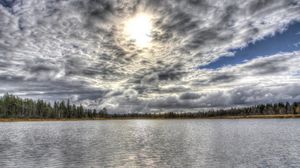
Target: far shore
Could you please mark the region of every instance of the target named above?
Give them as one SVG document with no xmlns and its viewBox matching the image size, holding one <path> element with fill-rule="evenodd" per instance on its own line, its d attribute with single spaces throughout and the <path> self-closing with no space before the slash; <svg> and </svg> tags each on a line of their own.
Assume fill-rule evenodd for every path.
<svg viewBox="0 0 300 168">
<path fill-rule="evenodd" d="M 136 118 L 132 117 L 133 118 L 128 117 L 120 118 L 105 118 L 85 119 L 78 119 L 74 118 L 70 119 L 66 118 L 65 119 L 37 118 L 0 118 L 0 122 L 22 122 L 41 121 L 86 121 L 91 121 L 110 120 L 172 120 L 191 119 L 283 119 L 296 118 L 300 118 L 300 114 L 279 114 L 275 115 L 258 115 L 238 116 L 227 116 L 213 117 L 193 118 L 150 118 L 140 117 Z"/>
</svg>

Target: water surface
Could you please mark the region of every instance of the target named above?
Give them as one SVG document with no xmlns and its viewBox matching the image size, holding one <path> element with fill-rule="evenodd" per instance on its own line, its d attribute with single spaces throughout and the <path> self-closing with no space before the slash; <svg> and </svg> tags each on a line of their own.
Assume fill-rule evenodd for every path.
<svg viewBox="0 0 300 168">
<path fill-rule="evenodd" d="M 243 167 L 296 167 L 300 165 L 300 119 L 244 119 L 239 120 L 130 120 L 86 121 L 46 122 L 22 122 L 0 123 L 0 167 L 96 167 Z"/>
</svg>

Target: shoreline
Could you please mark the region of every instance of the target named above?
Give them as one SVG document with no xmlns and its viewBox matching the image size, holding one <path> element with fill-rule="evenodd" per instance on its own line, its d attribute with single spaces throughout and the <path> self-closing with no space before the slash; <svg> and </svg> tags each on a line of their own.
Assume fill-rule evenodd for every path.
<svg viewBox="0 0 300 168">
<path fill-rule="evenodd" d="M 92 121 L 111 120 L 175 120 L 194 119 L 285 119 L 300 118 L 300 114 L 278 114 L 276 115 L 258 115 L 238 116 L 229 116 L 213 117 L 193 118 L 145 118 L 141 117 L 133 118 L 105 118 L 85 119 L 75 119 L 77 118 L 71 119 L 66 119 L 68 118 L 61 119 L 33 118 L 0 118 L 0 122 L 27 122 L 46 121 Z"/>
</svg>

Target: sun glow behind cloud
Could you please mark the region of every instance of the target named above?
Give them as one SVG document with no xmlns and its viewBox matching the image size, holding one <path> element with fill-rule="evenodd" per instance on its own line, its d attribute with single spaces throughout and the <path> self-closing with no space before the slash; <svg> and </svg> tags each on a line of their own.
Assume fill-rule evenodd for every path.
<svg viewBox="0 0 300 168">
<path fill-rule="evenodd" d="M 131 40 L 135 41 L 135 44 L 139 47 L 147 47 L 151 41 L 151 31 L 152 27 L 151 20 L 149 16 L 145 14 L 140 14 L 128 20 L 125 24 L 125 28 L 124 30 L 127 37 Z"/>
<path fill-rule="evenodd" d="M 71 0 L 57 1 L 41 0 L 11 1 L 8 5 L 0 2 L 0 95 L 7 92 L 32 98 L 41 98 L 46 100 L 71 99 L 77 103 L 82 105 L 100 109 L 106 107 L 109 112 L 120 112 L 199 111 L 198 108 L 205 108 L 253 104 L 283 101 L 296 101 L 300 100 L 299 64 L 300 52 L 279 54 L 262 54 L 257 51 L 263 46 L 257 41 L 252 53 L 247 48 L 249 43 L 269 37 L 286 28 L 293 22 L 299 21 L 300 15 L 299 11 L 300 5 L 299 0 L 283 0 L 271 1 L 251 0 L 247 1 L 235 0 L 210 1 L 206 0 L 197 1 L 149 0 Z M 246 47 L 241 60 L 249 59 L 237 66 L 233 61 L 238 57 L 230 57 L 230 61 L 220 68 L 209 69 L 199 68 L 217 60 L 224 55 L 228 55 L 242 47 Z M 256 58 L 252 60 L 253 53 L 266 59 Z M 274 48 L 274 42 L 269 44 Z M 251 57 L 244 57 L 247 53 Z"/>
</svg>

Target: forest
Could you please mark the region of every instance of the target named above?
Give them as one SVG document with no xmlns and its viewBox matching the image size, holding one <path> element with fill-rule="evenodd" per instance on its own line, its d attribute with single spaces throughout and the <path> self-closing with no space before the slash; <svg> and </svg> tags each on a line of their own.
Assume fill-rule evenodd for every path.
<svg viewBox="0 0 300 168">
<path fill-rule="evenodd" d="M 77 119 L 84 118 L 101 118 L 105 116 L 106 112 L 105 108 L 99 111 L 95 109 L 85 109 L 82 105 L 78 106 L 71 104 L 69 100 L 65 101 L 55 101 L 52 105 L 48 102 L 41 100 L 23 99 L 19 97 L 10 94 L 6 94 L 0 98 L 0 118 L 49 118 L 58 119 L 79 118 Z"/>
<path fill-rule="evenodd" d="M 287 103 L 264 104 L 245 107 L 240 108 L 218 109 L 206 111 L 177 113 L 176 112 L 144 113 L 112 114 L 108 112 L 106 108 L 100 110 L 92 109 L 85 109 L 82 105 L 76 106 L 75 104 L 71 104 L 69 100 L 65 101 L 55 101 L 52 105 L 48 102 L 41 100 L 24 99 L 10 94 L 6 94 L 0 98 L 0 118 L 20 118 L 63 119 L 108 119 L 137 118 L 210 118 L 215 117 L 238 116 L 265 115 L 271 115 L 300 114 L 300 103 L 293 103 L 285 102 Z"/>
</svg>

